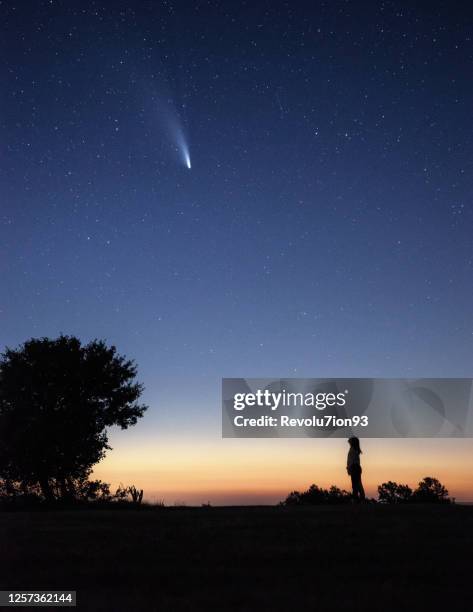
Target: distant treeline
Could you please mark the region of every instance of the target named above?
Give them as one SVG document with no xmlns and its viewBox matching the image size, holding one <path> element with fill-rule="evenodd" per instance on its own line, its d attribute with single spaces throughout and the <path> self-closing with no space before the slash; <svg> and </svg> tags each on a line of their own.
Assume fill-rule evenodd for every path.
<svg viewBox="0 0 473 612">
<path fill-rule="evenodd" d="M 129 506 L 134 507 L 143 505 L 143 490 L 132 485 L 128 486 L 121 485 L 113 492 L 110 485 L 99 480 L 91 480 L 85 478 L 80 482 L 76 481 L 73 483 L 74 489 L 74 496 L 62 496 L 60 483 L 51 483 L 51 489 L 54 495 L 52 499 L 45 497 L 40 486 L 26 486 L 22 483 L 5 480 L 0 480 L 0 508 L 14 509 L 56 506 L 79 507 L 90 506 L 99 507 L 103 506 L 116 508 Z"/>
<path fill-rule="evenodd" d="M 378 486 L 378 499 L 370 499 L 371 503 L 394 504 L 421 503 L 454 503 L 453 499 L 449 497 L 448 491 L 438 479 L 431 477 L 425 477 L 418 484 L 417 488 L 413 490 L 407 485 L 389 481 Z M 337 504 L 351 503 L 353 499 L 352 494 L 335 486 L 326 489 L 313 484 L 304 492 L 292 491 L 281 504 L 285 506 Z"/>
</svg>

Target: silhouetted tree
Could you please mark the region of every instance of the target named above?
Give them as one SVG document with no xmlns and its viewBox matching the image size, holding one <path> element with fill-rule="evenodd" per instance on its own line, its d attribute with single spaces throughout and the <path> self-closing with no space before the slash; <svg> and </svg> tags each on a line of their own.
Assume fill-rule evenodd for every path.
<svg viewBox="0 0 473 612">
<path fill-rule="evenodd" d="M 0 360 L 0 475 L 5 487 L 26 493 L 40 490 L 46 500 L 75 498 L 83 495 L 90 498 L 107 495 L 104 483 L 88 481 L 92 466 L 105 456 L 108 446 L 107 427 L 118 425 L 123 429 L 135 424 L 147 408 L 137 402 L 142 392 L 142 386 L 135 381 L 136 369 L 134 362 L 118 355 L 115 347 L 96 340 L 83 346 L 78 338 L 62 335 L 56 339 L 31 339 L 16 349 L 6 349 Z"/>
<path fill-rule="evenodd" d="M 448 496 L 448 490 L 442 485 L 438 479 L 431 477 L 426 477 L 421 481 L 420 481 L 417 488 L 413 494 L 413 500 L 417 503 L 450 503 L 451 501 Z"/>
<path fill-rule="evenodd" d="M 381 503 L 387 503 L 391 504 L 402 503 L 406 503 L 412 500 L 413 491 L 408 485 L 400 485 L 393 481 L 389 481 L 378 486 L 378 498 Z"/>
</svg>

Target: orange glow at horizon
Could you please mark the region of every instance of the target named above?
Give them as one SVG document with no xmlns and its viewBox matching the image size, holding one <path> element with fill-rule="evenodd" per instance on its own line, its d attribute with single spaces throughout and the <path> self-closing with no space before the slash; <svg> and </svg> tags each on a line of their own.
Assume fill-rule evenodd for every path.
<svg viewBox="0 0 473 612">
<path fill-rule="evenodd" d="M 320 439 L 183 439 L 173 440 L 161 437 L 137 445 L 128 443 L 120 436 L 112 444 L 114 449 L 95 469 L 94 476 L 115 486 L 133 484 L 145 490 L 145 499 L 153 502 L 163 500 L 166 504 L 185 503 L 191 505 L 209 502 L 216 505 L 227 504 L 273 504 L 284 499 L 290 491 L 305 489 L 313 483 L 325 487 L 335 484 L 341 488 L 350 489 L 350 481 L 345 469 L 348 446 L 345 439 L 324 440 Z M 364 484 L 368 495 L 375 497 L 378 485 L 390 479 L 414 487 L 425 476 L 437 476 L 458 501 L 473 501 L 473 440 L 465 439 L 362 439 L 362 460 Z"/>
</svg>

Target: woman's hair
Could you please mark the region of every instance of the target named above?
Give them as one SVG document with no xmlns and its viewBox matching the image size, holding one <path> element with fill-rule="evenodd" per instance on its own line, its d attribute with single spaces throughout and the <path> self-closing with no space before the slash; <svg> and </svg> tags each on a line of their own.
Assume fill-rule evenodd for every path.
<svg viewBox="0 0 473 612">
<path fill-rule="evenodd" d="M 350 437 L 348 441 L 351 447 L 352 448 L 360 454 L 362 453 L 360 446 L 360 442 L 358 437 Z"/>
</svg>

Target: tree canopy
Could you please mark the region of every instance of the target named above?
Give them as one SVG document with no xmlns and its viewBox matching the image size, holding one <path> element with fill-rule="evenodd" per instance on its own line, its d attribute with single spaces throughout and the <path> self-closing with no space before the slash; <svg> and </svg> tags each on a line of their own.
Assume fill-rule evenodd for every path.
<svg viewBox="0 0 473 612">
<path fill-rule="evenodd" d="M 138 402 L 144 388 L 135 380 L 137 372 L 135 363 L 118 354 L 115 346 L 108 346 L 102 341 L 96 340 L 84 345 L 75 337 L 62 335 L 55 339 L 43 338 L 29 340 L 15 350 L 7 348 L 0 358 L 0 478 L 7 489 L 19 487 L 23 493 L 38 492 L 46 499 L 73 498 L 90 474 L 93 465 L 103 458 L 109 448 L 107 428 L 116 425 L 124 429 L 135 424 L 145 411 L 146 406 Z"/>
</svg>

